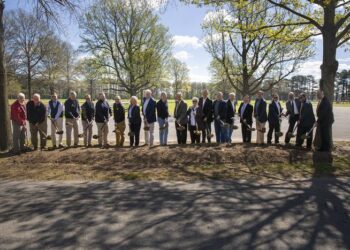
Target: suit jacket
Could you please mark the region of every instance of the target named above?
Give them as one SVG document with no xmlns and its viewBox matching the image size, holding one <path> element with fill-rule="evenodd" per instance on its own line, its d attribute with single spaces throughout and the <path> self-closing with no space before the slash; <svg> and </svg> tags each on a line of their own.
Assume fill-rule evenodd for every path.
<svg viewBox="0 0 350 250">
<path fill-rule="evenodd" d="M 307 101 L 301 104 L 300 117 L 299 122 L 300 120 L 300 126 L 303 127 L 310 128 L 314 125 L 315 121 L 315 117 L 312 105 L 310 102 Z"/>
<path fill-rule="evenodd" d="M 252 125 L 253 121 L 253 107 L 252 105 L 248 103 L 244 111 L 243 116 L 241 115 L 241 111 L 243 107 L 243 103 L 244 105 L 243 101 L 240 105 L 238 112 L 240 116 L 240 121 L 242 124 L 244 119 L 246 120 L 247 124 Z"/>
<path fill-rule="evenodd" d="M 41 101 L 36 107 L 33 100 L 32 102 L 32 100 L 28 102 L 26 106 L 27 114 L 27 120 L 32 124 L 41 123 L 45 121 L 46 119 L 46 108 L 45 106 Z"/>
<path fill-rule="evenodd" d="M 295 116 L 294 111 L 294 107 L 293 107 L 291 102 L 289 99 L 286 103 L 286 110 L 287 108 L 286 116 L 290 115 L 289 116 L 289 122 L 291 122 L 291 119 L 292 121 L 294 114 Z M 300 110 L 300 108 L 301 104 L 299 99 L 295 98 L 294 101 L 296 105 L 298 110 Z"/>
<path fill-rule="evenodd" d="M 200 130 L 204 129 L 203 118 L 203 113 L 200 107 L 198 106 L 195 117 L 196 123 L 198 127 L 198 130 Z M 189 124 L 188 128 L 190 129 L 191 123 L 191 115 L 192 107 L 190 107 L 187 112 L 188 122 L 188 126 Z"/>
<path fill-rule="evenodd" d="M 259 122 L 264 123 L 268 120 L 267 113 L 266 108 L 267 110 L 267 104 L 265 100 L 263 99 L 260 100 L 260 102 L 259 106 L 257 105 L 258 99 L 256 99 L 254 109 L 254 116 Z"/>
<path fill-rule="evenodd" d="M 178 103 L 176 103 L 175 108 L 174 114 L 174 118 L 182 125 L 186 125 L 188 121 L 187 116 L 187 103 L 186 103 L 182 100 Z"/>
<path fill-rule="evenodd" d="M 128 109 L 128 116 L 129 122 L 131 125 L 140 124 L 141 124 L 142 120 L 141 121 L 140 108 L 139 106 L 134 106 L 130 105 Z M 131 116 L 130 114 L 130 110 L 132 107 Z"/>
<path fill-rule="evenodd" d="M 218 112 L 219 111 L 218 115 L 220 116 L 220 120 L 224 121 L 222 122 L 227 122 L 228 118 L 227 120 L 227 104 L 223 99 L 222 102 L 221 100 L 219 104 L 219 108 Z M 218 101 L 216 99 L 213 103 L 213 112 L 214 116 L 215 116 L 215 106 Z M 218 119 L 216 118 L 218 117 L 214 117 L 214 119 Z"/>
<path fill-rule="evenodd" d="M 202 97 L 200 97 L 199 100 L 199 107 L 201 108 L 203 115 L 203 119 L 206 118 L 207 118 L 207 122 L 212 122 L 213 120 L 213 101 L 208 98 L 206 100 L 203 107 L 203 102 L 204 98 Z"/>
<path fill-rule="evenodd" d="M 86 101 L 81 107 L 82 112 L 82 116 L 81 116 L 83 121 L 87 121 L 90 122 L 94 119 L 95 115 L 95 110 L 94 103 L 92 102 L 88 102 Z"/>
<path fill-rule="evenodd" d="M 152 98 L 150 98 L 148 104 L 146 108 L 146 110 L 145 114 L 142 106 L 142 111 L 144 118 L 148 123 L 152 123 L 156 122 L 156 101 Z M 146 99 L 144 97 L 143 102 L 143 106 L 144 104 Z"/>
<path fill-rule="evenodd" d="M 235 115 L 235 107 L 236 109 L 235 105 L 234 108 L 230 100 L 227 100 L 227 121 L 229 124 L 233 124 L 234 123 L 234 119 L 233 119 Z M 235 104 L 236 106 L 236 101 Z"/>
<path fill-rule="evenodd" d="M 95 120 L 97 123 L 101 123 L 108 122 L 111 115 L 112 115 L 112 111 L 107 101 L 104 101 L 100 100 L 96 102 L 95 109 Z"/>
<path fill-rule="evenodd" d="M 161 100 L 159 100 L 156 105 L 157 110 L 157 114 L 158 118 L 165 119 L 167 119 L 169 116 L 168 108 L 168 104 L 167 102 L 165 103 Z"/>
<path fill-rule="evenodd" d="M 320 102 L 318 106 L 316 111 L 318 119 L 317 120 L 318 124 L 321 126 L 329 126 L 333 124 L 334 122 L 334 115 L 332 109 L 332 107 L 327 97 L 324 97 Z"/>
<path fill-rule="evenodd" d="M 283 110 L 281 105 L 279 101 L 277 105 L 273 100 L 269 105 L 268 120 L 269 124 L 275 125 L 279 123 L 280 115 L 281 114 Z M 279 106 L 280 112 L 279 114 L 278 106 Z"/>
</svg>

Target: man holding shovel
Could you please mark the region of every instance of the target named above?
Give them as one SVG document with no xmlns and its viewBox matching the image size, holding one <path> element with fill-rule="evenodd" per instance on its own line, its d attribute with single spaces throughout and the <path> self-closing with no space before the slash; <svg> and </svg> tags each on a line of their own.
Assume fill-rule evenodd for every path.
<svg viewBox="0 0 350 250">
<path fill-rule="evenodd" d="M 31 101 L 28 102 L 26 106 L 27 110 L 27 117 L 30 126 L 31 140 L 34 150 L 38 150 L 38 132 L 40 136 L 40 146 L 41 150 L 45 149 L 47 140 L 47 128 L 46 113 L 46 109 L 45 105 L 41 102 L 40 95 L 38 94 L 34 94 Z"/>
<path fill-rule="evenodd" d="M 99 94 L 99 99 L 96 104 L 95 111 L 95 120 L 97 125 L 98 133 L 98 144 L 103 148 L 108 148 L 108 131 L 109 133 L 108 123 L 109 119 L 112 114 L 112 111 L 107 101 L 106 100 L 104 92 Z"/>
<path fill-rule="evenodd" d="M 71 92 L 70 93 L 69 98 L 65 101 L 64 105 L 65 109 L 66 127 L 67 145 L 69 148 L 71 145 L 71 141 L 72 129 L 74 132 L 74 146 L 77 147 L 79 143 L 79 135 L 78 120 L 80 116 L 80 106 L 78 101 L 76 98 L 77 94 L 73 91 Z"/>
<path fill-rule="evenodd" d="M 83 132 L 84 146 L 87 147 L 91 147 L 92 145 L 92 136 L 93 122 L 95 114 L 95 109 L 94 104 L 91 100 L 91 96 L 86 94 L 85 99 L 85 103 L 81 106 L 82 112 L 82 118 Z"/>
<path fill-rule="evenodd" d="M 250 97 L 249 95 L 245 95 L 243 99 L 243 101 L 240 105 L 238 112 L 240 116 L 241 127 L 242 133 L 242 137 L 243 143 L 251 143 L 252 128 L 253 118 L 253 107 L 250 103 Z"/>
<path fill-rule="evenodd" d="M 55 93 L 51 96 L 51 100 L 49 101 L 48 110 L 48 115 L 51 122 L 51 137 L 53 149 L 57 148 L 57 146 L 61 148 L 63 148 L 62 142 L 63 134 L 63 129 L 62 131 L 63 125 L 63 106 L 61 102 L 59 101 L 56 93 Z M 58 146 L 57 144 L 57 140 L 56 135 L 58 135 Z"/>
<path fill-rule="evenodd" d="M 308 101 L 305 93 L 301 93 L 300 96 L 301 108 L 299 114 L 300 112 L 300 117 L 298 122 L 298 126 L 296 142 L 296 146 L 301 148 L 305 138 L 306 140 L 307 138 L 307 149 L 311 150 L 312 145 L 313 135 L 312 129 L 315 123 L 315 117 L 313 109 L 311 102 Z"/>
</svg>

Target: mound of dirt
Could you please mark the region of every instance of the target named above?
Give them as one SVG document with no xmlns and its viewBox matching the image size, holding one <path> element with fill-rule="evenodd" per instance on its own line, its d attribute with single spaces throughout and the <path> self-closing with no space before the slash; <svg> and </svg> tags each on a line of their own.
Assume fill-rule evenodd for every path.
<svg viewBox="0 0 350 250">
<path fill-rule="evenodd" d="M 165 147 L 156 146 L 151 148 L 146 147 L 130 148 L 116 148 L 104 149 L 92 148 L 88 149 L 82 148 L 76 148 L 51 151 L 33 152 L 14 157 L 0 158 L 0 178 L 15 178 L 48 180 L 53 179 L 95 179 L 99 180 L 134 179 L 171 180 L 188 180 L 208 178 L 238 178 L 249 175 L 264 175 L 271 173 L 281 176 L 294 176 L 297 172 L 299 177 L 311 175 L 312 157 L 312 152 L 283 146 L 269 146 L 263 147 L 252 144 L 248 145 L 236 144 L 229 146 L 212 144 L 214 145 L 173 145 Z M 350 148 L 342 145 L 337 147 L 336 154 L 349 156 L 346 160 L 350 160 Z"/>
</svg>

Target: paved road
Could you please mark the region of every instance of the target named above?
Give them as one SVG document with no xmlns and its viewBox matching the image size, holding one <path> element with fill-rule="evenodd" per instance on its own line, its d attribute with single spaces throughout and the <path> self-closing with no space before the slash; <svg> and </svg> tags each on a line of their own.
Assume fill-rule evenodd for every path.
<svg viewBox="0 0 350 250">
<path fill-rule="evenodd" d="M 350 107 L 334 107 L 335 119 L 336 121 L 333 128 L 333 135 L 335 141 L 350 141 L 349 123 L 350 123 Z M 173 118 L 169 118 L 169 143 L 176 143 L 176 134 L 174 120 Z M 109 125 L 109 140 L 115 142 L 115 134 L 111 132 L 114 130 L 114 123 L 111 119 Z M 240 142 L 242 141 L 241 136 L 241 129 L 235 131 L 233 137 L 233 141 Z M 158 144 L 159 142 L 159 128 L 156 122 L 155 131 L 155 143 Z M 288 120 L 284 119 L 282 123 L 282 130 L 283 132 L 287 131 L 288 127 Z M 141 127 L 141 142 L 144 142 L 144 133 Z M 254 132 L 252 136 L 252 140 L 255 141 L 256 137 L 256 132 Z M 97 129 L 95 123 L 93 129 L 93 130 L 96 135 Z M 50 131 L 51 122 L 48 120 L 48 127 L 49 127 L 48 131 Z M 240 118 L 236 117 L 236 124 L 239 124 L 239 119 Z M 79 123 L 80 131 L 82 132 L 81 122 Z M 188 135 L 188 141 L 190 141 L 189 133 Z M 125 141 L 129 141 L 128 136 Z M 128 128 L 125 133 L 128 134 Z M 213 134 L 214 132 L 214 126 L 213 128 Z"/>
<path fill-rule="evenodd" d="M 267 184 L 259 184 L 244 182 L 220 182 L 212 181 L 191 183 L 127 182 L 114 183 L 106 182 L 95 183 L 15 182 L 0 181 L 0 249 L 42 249 L 46 248 L 89 249 L 291 249 L 350 249 L 350 178 L 343 179 L 316 179 L 284 182 L 280 181 L 271 181 Z"/>
</svg>

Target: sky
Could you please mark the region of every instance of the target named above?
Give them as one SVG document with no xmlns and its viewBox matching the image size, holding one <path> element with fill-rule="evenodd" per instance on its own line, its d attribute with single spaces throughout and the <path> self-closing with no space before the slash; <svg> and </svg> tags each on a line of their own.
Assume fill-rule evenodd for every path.
<svg viewBox="0 0 350 250">
<path fill-rule="evenodd" d="M 190 71 L 190 80 L 197 82 L 210 82 L 210 73 L 208 68 L 211 60 L 210 54 L 206 52 L 202 44 L 203 33 L 201 28 L 201 24 L 209 11 L 213 10 L 208 7 L 199 7 L 192 5 L 188 5 L 178 2 L 172 2 L 163 10 L 159 13 L 162 24 L 169 28 L 169 33 L 173 36 L 174 42 L 173 54 L 178 59 L 186 63 Z M 320 79 L 320 67 L 322 60 L 322 36 L 314 38 L 315 48 L 315 54 L 313 57 L 301 64 L 298 70 L 293 74 L 313 75 L 316 79 Z M 63 20 L 64 27 L 60 33 L 62 39 L 69 41 L 77 49 L 80 44 L 80 34 L 77 22 L 74 19 L 64 15 Z M 337 58 L 339 62 L 339 71 L 346 69 L 350 69 L 350 51 L 340 48 L 338 51 Z M 6 0 L 6 10 L 16 9 L 20 7 L 29 10 L 32 8 L 27 1 L 21 0 Z"/>
</svg>

